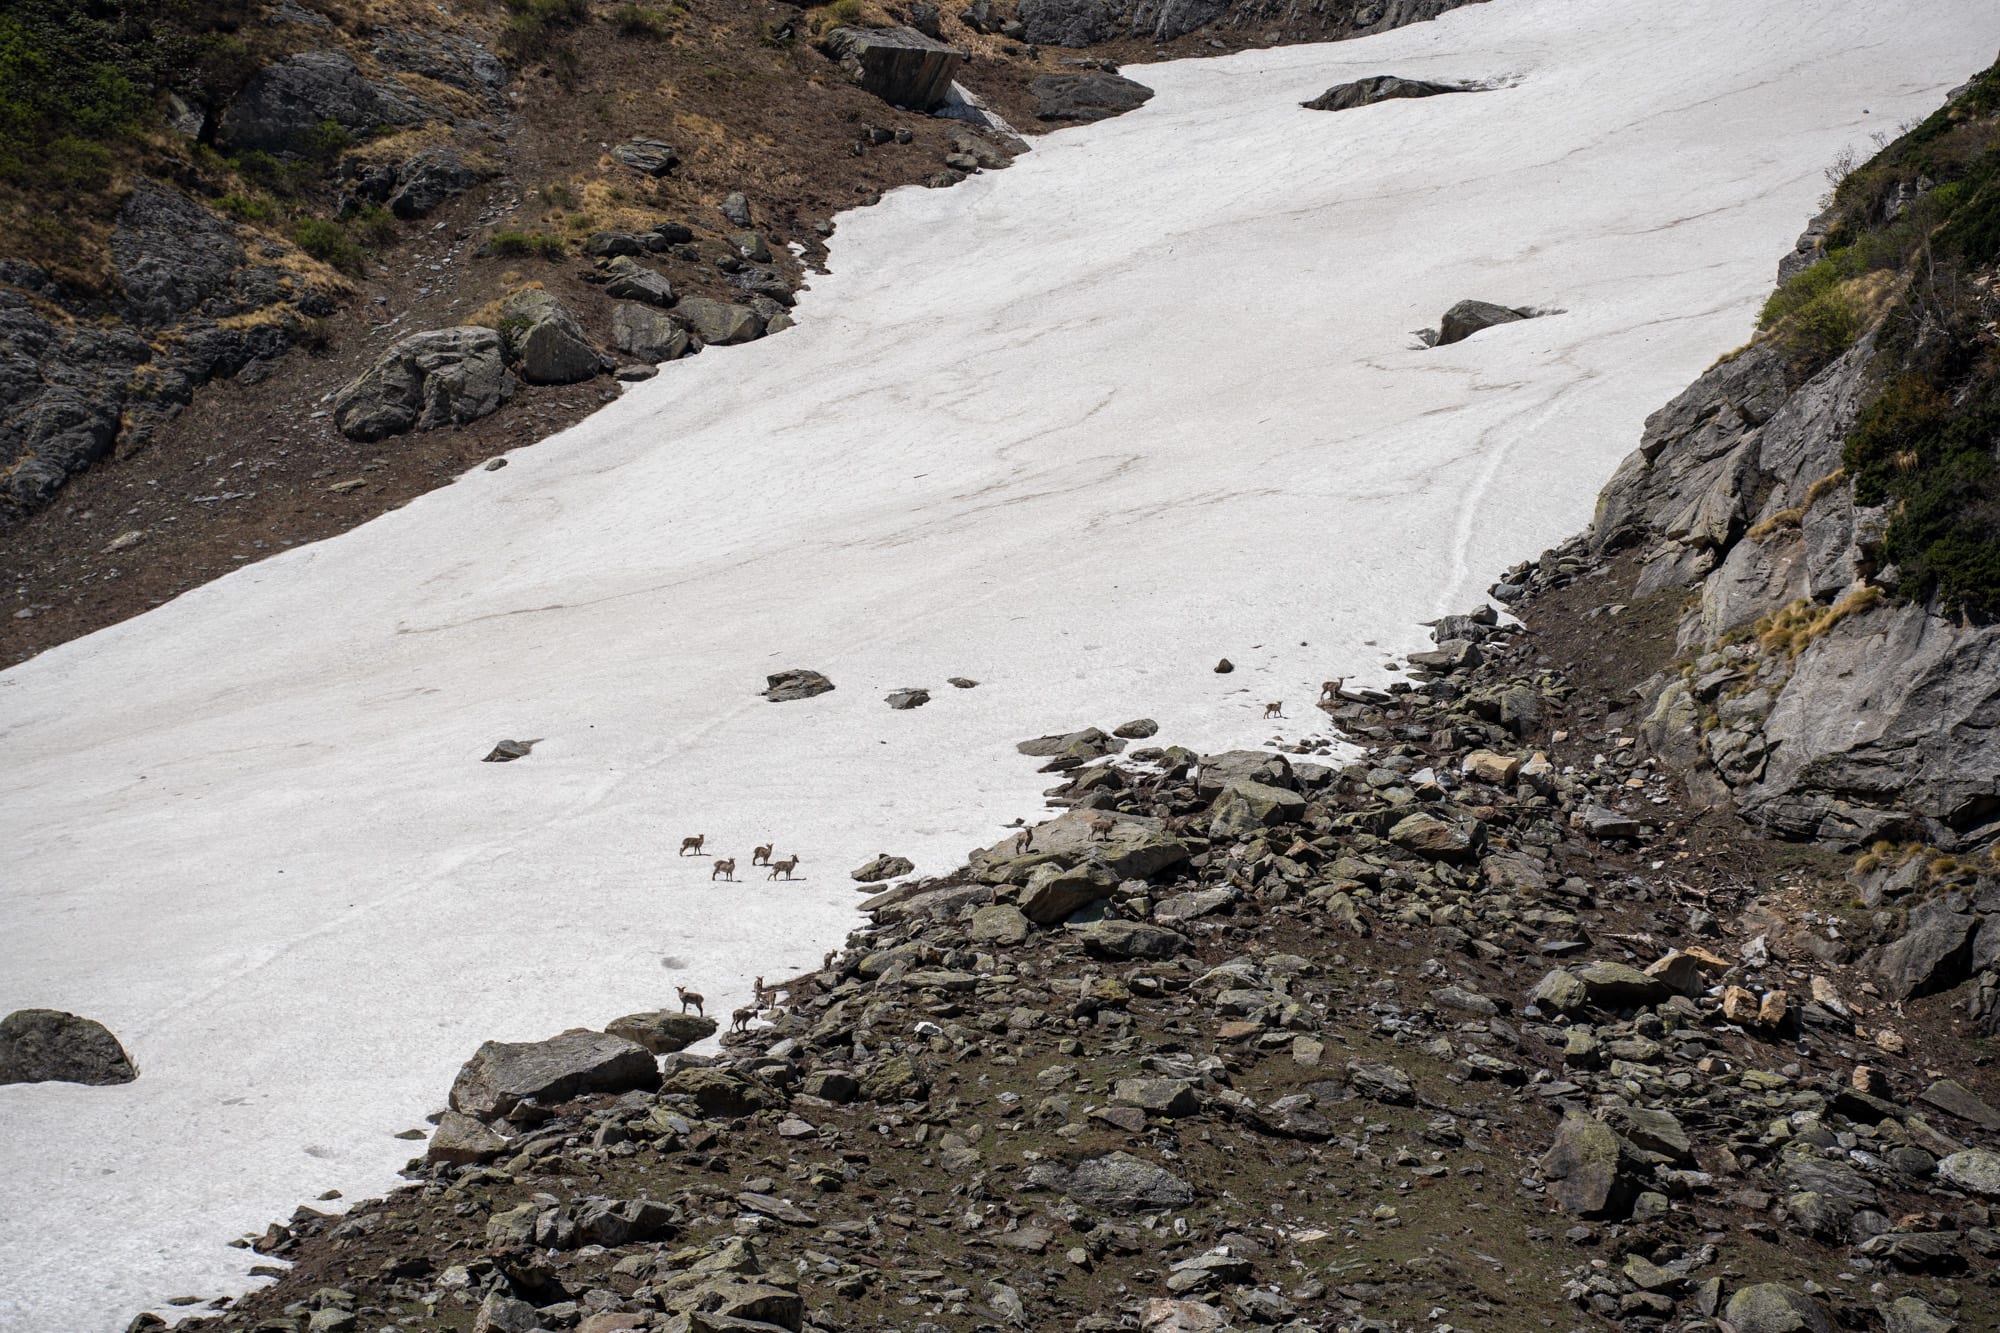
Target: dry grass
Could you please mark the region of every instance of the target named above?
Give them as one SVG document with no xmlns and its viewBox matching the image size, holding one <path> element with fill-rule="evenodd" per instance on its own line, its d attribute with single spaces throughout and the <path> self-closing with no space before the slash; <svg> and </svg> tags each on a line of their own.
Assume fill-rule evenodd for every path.
<svg viewBox="0 0 2000 1333">
<path fill-rule="evenodd" d="M 1757 622 L 1756 633 L 1759 646 L 1767 653 L 1783 652 L 1788 658 L 1795 658 L 1812 642 L 1846 620 L 1863 613 L 1882 602 L 1885 595 L 1879 587 L 1868 585 L 1855 590 L 1829 606 L 1822 606 L 1808 599 L 1801 599 Z"/>
</svg>

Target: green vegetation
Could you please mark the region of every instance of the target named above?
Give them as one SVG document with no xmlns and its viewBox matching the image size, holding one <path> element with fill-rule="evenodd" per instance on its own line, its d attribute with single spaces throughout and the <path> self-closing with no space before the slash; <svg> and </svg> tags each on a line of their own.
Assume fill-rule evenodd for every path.
<svg viewBox="0 0 2000 1333">
<path fill-rule="evenodd" d="M 487 244 L 487 253 L 500 257 L 530 257 L 551 260 L 560 259 L 565 252 L 565 243 L 561 237 L 544 233 L 504 230 L 493 232 Z"/>
<path fill-rule="evenodd" d="M 625 4 L 612 11 L 611 18 L 621 35 L 644 39 L 663 39 L 669 36 L 675 23 L 687 14 L 686 6 L 678 3 L 672 3 L 662 8 L 652 8 L 636 4 Z"/>
</svg>

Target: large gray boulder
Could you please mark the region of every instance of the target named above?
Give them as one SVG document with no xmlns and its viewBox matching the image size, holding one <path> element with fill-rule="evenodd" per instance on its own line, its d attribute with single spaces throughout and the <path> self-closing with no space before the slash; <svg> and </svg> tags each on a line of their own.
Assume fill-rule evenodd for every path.
<svg viewBox="0 0 2000 1333">
<path fill-rule="evenodd" d="M 418 151 L 396 168 L 397 185 L 386 205 L 396 217 L 408 220 L 423 217 L 451 198 L 463 193 L 477 183 L 480 175 L 468 165 L 457 151 L 447 147 L 434 147 Z"/>
<path fill-rule="evenodd" d="M 657 1089 L 661 1080 L 655 1057 L 644 1046 L 623 1037 L 577 1028 L 545 1041 L 520 1043 L 485 1042 L 460 1071 L 451 1089 L 449 1102 L 451 1109 L 487 1122 L 507 1115 L 523 1101 L 532 1098 L 546 1105 L 589 1094 Z"/>
<path fill-rule="evenodd" d="M 220 120 L 218 142 L 228 150 L 299 154 L 314 150 L 323 125 L 331 122 L 358 139 L 388 127 L 412 124 L 426 118 L 423 104 L 393 85 L 367 80 L 349 56 L 335 50 L 301 53 L 261 69 L 227 105 Z"/>
<path fill-rule="evenodd" d="M 1940 1180 L 1980 1198 L 2000 1199 L 2000 1153 L 1981 1149 L 1969 1149 L 1950 1154 L 1939 1161 L 1937 1169 Z"/>
<path fill-rule="evenodd" d="M 840 66 L 860 87 L 894 106 L 929 112 L 943 103 L 955 75 L 967 60 L 967 54 L 908 27 L 865 29 L 838 26 L 821 39 L 820 49 Z"/>
<path fill-rule="evenodd" d="M 493 412 L 512 395 L 517 383 L 506 368 L 501 337 L 496 331 L 473 325 L 413 334 L 396 342 L 333 400 L 335 427 L 352 440 L 371 442 L 409 431 L 467 424 Z"/>
<path fill-rule="evenodd" d="M 1104 0 L 1021 0 L 1018 11 L 1025 41 L 1037 45 L 1074 48 L 1092 45 L 1104 39 L 1112 31 L 1113 13 Z"/>
<path fill-rule="evenodd" d="M 1915 909 L 1905 934 L 1882 950 L 1875 967 L 1890 998 L 1899 1001 L 1946 990 L 1966 980 L 1970 973 L 1971 939 L 1980 919 L 1964 911 L 1964 899 L 1954 894 Z"/>
<path fill-rule="evenodd" d="M 751 307 L 700 297 L 691 297 L 678 302 L 672 317 L 704 345 L 733 345 L 755 340 L 765 334 L 765 321 Z"/>
<path fill-rule="evenodd" d="M 617 300 L 642 302 L 664 308 L 674 305 L 675 299 L 670 282 L 665 276 L 627 256 L 616 256 L 604 266 L 606 294 Z"/>
<path fill-rule="evenodd" d="M 658 178 L 667 176 L 679 165 L 680 159 L 674 147 L 659 139 L 636 137 L 622 142 L 611 149 L 610 154 L 614 160 L 644 174 Z"/>
<path fill-rule="evenodd" d="M 638 360 L 653 364 L 675 360 L 686 354 L 692 345 L 689 333 L 665 313 L 642 305 L 626 302 L 614 307 L 612 319 L 612 343 L 617 349 Z"/>
<path fill-rule="evenodd" d="M 1037 119 L 1055 122 L 1092 122 L 1117 116 L 1142 105 L 1153 96 L 1153 90 L 1135 81 L 1107 72 L 1043 75 L 1029 82 L 1028 91 L 1036 100 Z"/>
<path fill-rule="evenodd" d="M 1121 1151 L 1080 1162 L 1069 1174 L 1063 1192 L 1080 1203 L 1118 1213 L 1130 1213 L 1184 1207 L 1192 1203 L 1196 1196 L 1191 1184 L 1166 1170 Z"/>
<path fill-rule="evenodd" d="M 141 178 L 120 209 L 109 246 L 114 270 L 128 308 L 140 323 L 166 324 L 229 297 L 233 277 L 246 260 L 232 224 L 176 191 Z M 233 305 L 222 313 L 236 313 Z"/>
<path fill-rule="evenodd" d="M 577 316 L 542 288 L 525 288 L 508 295 L 500 307 L 500 327 L 510 356 L 524 380 L 532 384 L 568 384 L 591 378 L 607 368 L 604 358 L 591 344 Z"/>
<path fill-rule="evenodd" d="M 1564 1211 L 1583 1218 L 1622 1218 L 1628 1214 L 1638 1189 L 1624 1168 L 1624 1151 L 1618 1135 L 1607 1123 L 1573 1115 L 1562 1122 L 1552 1146 L 1539 1164 L 1550 1198 Z"/>
<path fill-rule="evenodd" d="M 1779 1283 L 1760 1283 L 1740 1289 L 1729 1299 L 1724 1316 L 1736 1333 L 1835 1333 L 1837 1325 L 1823 1305 L 1795 1288 Z"/>
<path fill-rule="evenodd" d="M 1188 938 L 1172 930 L 1146 923 L 1121 920 L 1104 920 L 1071 927 L 1072 931 L 1090 953 L 1096 956 L 1118 960 L 1140 959 L 1163 960 L 1188 950 L 1191 946 Z"/>
<path fill-rule="evenodd" d="M 122 1084 L 133 1081 L 138 1075 L 122 1045 L 101 1023 L 62 1011 L 45 1009 L 19 1010 L 0 1020 L 0 1084 L 58 1081 L 94 1085 Z"/>
<path fill-rule="evenodd" d="M 1333 86 L 1316 98 L 1301 104 L 1306 109 L 1336 111 L 1352 109 L 1388 100 L 1427 97 L 1473 91 L 1465 86 L 1407 79 L 1391 75 L 1382 75 Z"/>
<path fill-rule="evenodd" d="M 1066 869 L 1088 864 L 1101 866 L 1116 879 L 1150 878 L 1185 862 L 1193 853 L 1186 843 L 1165 832 L 1161 820 L 1090 810 L 1073 810 L 1034 828 L 1031 847 L 1019 848 L 1016 834 L 972 855 L 972 865 L 987 882 L 1025 882 L 1038 867 L 1050 865 Z"/>
<path fill-rule="evenodd" d="M 656 1054 L 666 1054 L 680 1051 L 715 1034 L 719 1026 L 717 1019 L 675 1010 L 662 1009 L 625 1015 L 605 1025 L 605 1032 L 637 1043 Z"/>
</svg>

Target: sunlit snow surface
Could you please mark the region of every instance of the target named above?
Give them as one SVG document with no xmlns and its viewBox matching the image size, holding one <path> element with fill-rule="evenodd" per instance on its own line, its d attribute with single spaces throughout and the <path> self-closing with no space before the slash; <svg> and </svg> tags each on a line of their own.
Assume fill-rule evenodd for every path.
<svg viewBox="0 0 2000 1333">
<path fill-rule="evenodd" d="M 1499 0 L 1375 39 L 1135 69 L 1159 96 L 1125 118 L 1048 137 L 1012 168 L 847 215 L 793 332 L 672 366 L 584 424 L 340 538 L 275 557 L 0 676 L 0 1005 L 65 1007 L 107 1022 L 143 1070 L 130 1087 L 0 1087 L 0 1328 L 109 1330 L 168 1297 L 240 1291 L 253 1256 L 223 1245 L 332 1187 L 356 1197 L 387 1188 L 457 1066 L 483 1038 L 533 1039 L 668 1001 L 678 979 L 727 1012 L 751 981 L 810 966 L 853 925 L 850 867 L 885 849 L 937 872 L 1040 806 L 1041 777 L 1011 743 L 1045 730 L 1157 716 L 1166 742 L 1244 746 L 1272 736 L 1259 705 L 1284 699 L 1294 738 L 1324 677 L 1368 674 L 1420 641 L 1416 622 L 1472 604 L 1496 572 L 1576 531 L 1646 415 L 1747 334 L 1778 257 L 1812 211 L 1835 153 L 1935 106 L 1942 91 L 1990 59 L 2000 28 L 1989 2 Z M 1334 82 L 1379 73 L 1519 81 L 1506 90 L 1318 114 L 1296 105 Z M 1410 336 L 1464 296 L 1567 311 L 1430 352 Z M 718 885 L 677 843 L 692 832 L 741 860 L 766 837 L 803 856 L 801 882 Z M 764 674 L 796 665 L 827 671 L 836 693 L 782 706 L 756 697 Z M 500 737 L 544 738 L 524 762 L 477 763 Z M 906 684 L 932 688 L 929 707 L 893 713 L 881 696 Z"/>
</svg>

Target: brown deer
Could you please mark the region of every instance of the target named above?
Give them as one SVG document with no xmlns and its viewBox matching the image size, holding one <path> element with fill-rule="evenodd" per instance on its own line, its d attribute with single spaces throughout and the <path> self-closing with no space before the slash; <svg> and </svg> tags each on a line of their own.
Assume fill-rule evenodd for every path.
<svg viewBox="0 0 2000 1333">
<path fill-rule="evenodd" d="M 1263 715 L 1264 719 L 1283 718 L 1283 701 L 1265 703 Z"/>
<path fill-rule="evenodd" d="M 756 846 L 753 850 L 752 865 L 769 865 L 775 844 Z"/>
<path fill-rule="evenodd" d="M 1107 840 L 1116 827 L 1116 821 L 1107 816 L 1094 816 L 1088 822 L 1088 841 L 1100 841 Z"/>
<path fill-rule="evenodd" d="M 681 1006 L 681 1012 L 685 1014 L 691 1005 L 698 1016 L 703 1015 L 703 1008 L 705 997 L 698 993 L 676 984 L 676 989 Z"/>
<path fill-rule="evenodd" d="M 769 862 L 770 870 L 769 879 L 778 879 L 781 873 L 786 880 L 792 879 L 794 870 L 800 862 L 800 858 L 796 853 L 786 859 Z"/>
<path fill-rule="evenodd" d="M 832 970 L 838 955 L 838 949 L 829 949 L 824 955 L 823 959 L 822 970 L 828 971 Z"/>
<path fill-rule="evenodd" d="M 696 835 L 688 837 L 684 837 L 678 855 L 685 856 L 691 854 L 698 856 L 703 854 L 702 849 L 705 842 L 705 835 Z"/>
<path fill-rule="evenodd" d="M 736 1032 L 747 1031 L 749 1023 L 755 1016 L 757 1011 L 755 1006 L 746 1006 L 735 1009 L 732 1014 L 731 1031 Z"/>
<path fill-rule="evenodd" d="M 1025 827 L 1016 836 L 1013 843 L 1015 854 L 1020 855 L 1032 850 L 1034 845 L 1034 829 L 1030 827 Z"/>
<path fill-rule="evenodd" d="M 1322 683 L 1321 693 L 1319 703 L 1323 704 L 1332 701 L 1337 702 L 1340 694 L 1344 687 L 1345 678 L 1336 678 Z"/>
<path fill-rule="evenodd" d="M 736 864 L 734 858 L 715 860 L 712 867 L 711 880 L 721 878 L 733 883 L 733 874 Z"/>
</svg>

